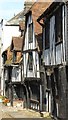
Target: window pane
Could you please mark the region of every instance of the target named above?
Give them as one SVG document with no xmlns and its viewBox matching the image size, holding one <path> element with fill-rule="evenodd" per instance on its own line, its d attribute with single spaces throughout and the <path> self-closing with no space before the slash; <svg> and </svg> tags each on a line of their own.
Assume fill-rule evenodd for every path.
<svg viewBox="0 0 68 120">
<path fill-rule="evenodd" d="M 29 52 L 28 62 L 29 66 L 29 70 L 33 70 L 33 56 L 32 52 Z"/>
<path fill-rule="evenodd" d="M 33 24 L 29 24 L 28 33 L 28 38 L 29 42 L 32 42 L 33 40 Z"/>
<path fill-rule="evenodd" d="M 13 53 L 13 62 L 15 62 L 16 61 L 17 53 L 15 50 Z"/>
<path fill-rule="evenodd" d="M 49 47 L 49 41 L 50 29 L 50 22 L 48 21 L 45 26 L 45 49 Z"/>
<path fill-rule="evenodd" d="M 55 31 L 56 35 L 56 42 L 60 42 L 62 39 L 62 7 L 60 7 L 55 14 L 55 27 L 56 33 Z"/>
</svg>

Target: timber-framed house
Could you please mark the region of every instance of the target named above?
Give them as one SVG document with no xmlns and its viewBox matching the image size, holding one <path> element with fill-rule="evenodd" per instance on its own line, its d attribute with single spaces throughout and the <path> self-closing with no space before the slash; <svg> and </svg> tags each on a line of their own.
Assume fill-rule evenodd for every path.
<svg viewBox="0 0 68 120">
<path fill-rule="evenodd" d="M 25 27 L 24 42 L 24 46 L 22 51 L 23 53 L 23 74 L 24 82 L 26 89 L 26 93 L 24 97 L 25 97 L 25 107 L 27 107 L 33 109 L 42 111 L 42 82 L 40 78 L 40 76 L 41 70 L 40 72 L 41 63 L 42 59 L 41 61 L 42 49 L 42 36 L 41 32 L 42 34 L 41 26 L 37 23 L 37 19 L 43 12 L 45 8 L 47 8 L 48 5 L 49 7 L 49 3 L 45 4 L 47 3 L 41 3 L 40 5 L 40 2 L 37 2 L 33 4 L 33 5 L 25 15 Z M 40 9 L 40 10 L 38 9 L 39 7 Z"/>
<path fill-rule="evenodd" d="M 46 85 L 44 85 L 46 100 L 46 111 L 50 112 L 53 115 L 58 117 L 59 118 L 67 119 L 68 117 L 68 84 L 68 19 L 68 2 L 62 3 L 64 2 L 53 2 L 37 20 L 42 27 L 43 39 L 43 65 L 45 69 L 45 74 L 46 78 L 43 80 L 46 81 Z M 41 20 L 43 20 L 42 24 L 41 21 Z"/>
<path fill-rule="evenodd" d="M 23 53 L 22 55 L 21 51 L 23 48 L 23 42 L 24 28 L 25 18 L 24 14 L 27 12 L 34 2 L 29 2 L 25 1 L 24 6 L 24 10 L 15 17 L 11 19 L 11 23 L 13 22 L 17 22 L 19 19 L 19 17 L 21 21 L 19 21 L 18 22 L 20 22 L 19 25 L 19 30 L 21 33 L 22 34 L 18 37 L 19 36 L 15 37 L 12 37 L 12 39 L 10 47 L 4 51 L 3 51 L 2 55 L 3 59 L 3 82 L 2 80 L 3 86 L 2 84 L 3 91 L 3 95 L 5 95 L 10 99 L 11 103 L 12 106 L 13 104 L 13 100 L 16 99 L 22 99 L 23 101 L 23 98 L 25 102 L 27 100 L 23 97 L 28 95 L 26 95 L 27 88 L 25 86 L 24 82 L 23 78 L 24 80 L 23 67 Z M 24 94 L 23 92 L 24 90 Z"/>
<path fill-rule="evenodd" d="M 2 53 L 3 61 L 3 95 L 7 97 L 10 101 L 10 102 L 13 107 L 13 102 L 16 100 L 22 100 L 23 98 L 23 87 L 21 83 L 22 81 L 22 71 L 23 73 L 22 68 L 23 70 L 22 62 L 23 58 L 22 57 L 22 51 L 21 53 L 22 46 L 22 42 L 23 38 L 21 37 L 12 37 L 11 45 Z"/>
</svg>

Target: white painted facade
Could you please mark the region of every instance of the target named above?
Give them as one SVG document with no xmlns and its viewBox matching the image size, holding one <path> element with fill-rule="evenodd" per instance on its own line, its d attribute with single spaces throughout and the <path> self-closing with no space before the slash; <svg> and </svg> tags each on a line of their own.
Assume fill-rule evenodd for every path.
<svg viewBox="0 0 68 120">
<path fill-rule="evenodd" d="M 28 36 L 28 31 L 29 23 L 30 25 L 33 21 L 32 22 L 32 17 L 29 13 L 29 16 L 27 20 L 26 27 L 25 40 L 23 52 L 24 66 L 24 77 L 35 77 L 39 78 L 40 77 L 39 68 L 39 56 L 37 50 L 34 49 L 37 47 L 36 44 L 36 40 L 34 30 L 34 23 L 33 26 L 33 39 L 31 43 L 29 43 Z M 31 51 L 32 49 L 33 59 L 33 70 L 29 70 L 29 66 L 28 61 L 29 51 L 28 53 L 29 49 Z"/>
<path fill-rule="evenodd" d="M 7 21 L 6 20 L 2 20 L 1 25 L 1 54 L 2 56 L 2 52 L 6 50 L 8 46 L 9 47 L 10 46 L 12 38 L 12 36 L 20 36 L 21 34 L 19 30 L 19 26 L 17 25 L 10 25 L 12 24 L 8 25 L 7 26 Z M 1 55 L 1 92 L 2 90 L 1 94 L 3 95 L 3 89 L 4 85 L 3 87 L 4 83 L 4 77 L 3 64 L 3 59 Z"/>
<path fill-rule="evenodd" d="M 3 47 L 3 51 L 11 44 L 12 36 L 19 36 L 21 34 L 19 30 L 19 26 L 13 25 L 9 24 L 11 25 L 7 25 L 6 26 L 7 22 L 3 22 L 2 31 L 2 41 Z"/>
</svg>

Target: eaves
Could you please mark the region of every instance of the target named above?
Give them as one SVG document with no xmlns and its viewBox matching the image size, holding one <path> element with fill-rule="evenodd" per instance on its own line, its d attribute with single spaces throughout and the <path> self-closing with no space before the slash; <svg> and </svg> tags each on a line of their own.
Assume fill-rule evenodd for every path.
<svg viewBox="0 0 68 120">
<path fill-rule="evenodd" d="M 43 13 L 40 17 L 39 15 L 39 19 L 38 17 L 37 21 L 39 23 L 41 22 L 39 21 L 45 17 L 46 19 L 52 16 L 59 7 L 65 3 L 63 2 L 53 2 Z"/>
<path fill-rule="evenodd" d="M 34 49 L 32 49 L 24 50 L 23 53 L 27 53 L 28 51 L 28 53 L 32 51 L 37 51 L 37 47 Z"/>
</svg>

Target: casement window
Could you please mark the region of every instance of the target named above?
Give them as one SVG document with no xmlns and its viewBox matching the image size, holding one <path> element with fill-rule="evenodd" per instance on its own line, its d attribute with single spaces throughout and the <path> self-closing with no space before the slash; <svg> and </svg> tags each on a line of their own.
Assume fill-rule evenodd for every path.
<svg viewBox="0 0 68 120">
<path fill-rule="evenodd" d="M 57 43 L 62 41 L 62 7 L 61 7 L 56 11 L 55 16 L 55 32 L 56 40 L 55 38 L 56 41 L 55 42 Z"/>
<path fill-rule="evenodd" d="M 17 52 L 15 51 L 13 51 L 13 62 L 15 62 L 17 57 Z"/>
<path fill-rule="evenodd" d="M 29 52 L 28 60 L 29 70 L 33 70 L 33 53 L 31 52 Z"/>
<path fill-rule="evenodd" d="M 30 25 L 29 23 L 28 32 L 28 40 L 30 44 L 33 40 L 33 23 L 31 23 Z"/>
<path fill-rule="evenodd" d="M 50 21 L 47 21 L 46 25 L 45 23 L 45 49 L 49 48 L 50 40 L 49 42 L 50 30 Z"/>
<path fill-rule="evenodd" d="M 18 80 L 19 74 L 19 68 L 17 66 L 15 69 L 16 73 L 15 71 L 15 79 Z"/>
</svg>

